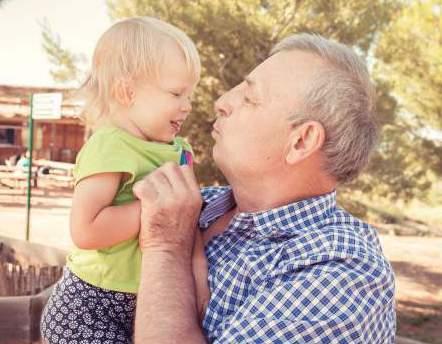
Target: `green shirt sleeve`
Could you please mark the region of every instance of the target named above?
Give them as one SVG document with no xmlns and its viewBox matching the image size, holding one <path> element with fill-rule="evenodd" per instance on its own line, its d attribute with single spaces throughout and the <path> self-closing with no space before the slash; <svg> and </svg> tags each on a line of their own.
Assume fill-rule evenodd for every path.
<svg viewBox="0 0 442 344">
<path fill-rule="evenodd" d="M 112 172 L 119 173 L 127 173 L 131 176 L 130 180 L 134 178 L 134 161 L 127 156 L 127 150 L 126 146 L 121 140 L 116 130 L 112 129 L 102 129 L 93 134 L 83 147 L 77 156 L 76 165 L 74 169 L 75 185 L 84 178 L 101 173 L 108 173 Z"/>
</svg>

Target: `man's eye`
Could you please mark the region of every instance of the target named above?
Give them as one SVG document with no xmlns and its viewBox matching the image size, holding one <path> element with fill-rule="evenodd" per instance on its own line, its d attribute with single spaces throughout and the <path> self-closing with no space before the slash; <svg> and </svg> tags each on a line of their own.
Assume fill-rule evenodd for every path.
<svg viewBox="0 0 442 344">
<path fill-rule="evenodd" d="M 244 102 L 248 104 L 255 104 L 248 96 L 244 96 Z"/>
</svg>

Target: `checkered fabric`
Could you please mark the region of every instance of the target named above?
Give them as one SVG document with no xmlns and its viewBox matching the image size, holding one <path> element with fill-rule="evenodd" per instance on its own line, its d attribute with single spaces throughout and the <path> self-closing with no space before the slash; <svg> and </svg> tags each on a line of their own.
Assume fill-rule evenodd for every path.
<svg viewBox="0 0 442 344">
<path fill-rule="evenodd" d="M 356 343 L 385 344 L 394 343 L 396 323 L 394 304 L 394 276 L 391 266 L 383 255 L 375 229 L 336 206 L 336 193 L 332 192 L 267 211 L 254 213 L 239 213 L 233 218 L 224 232 L 212 238 L 206 246 L 209 268 L 209 281 L 211 297 L 203 324 L 206 335 L 212 343 Z M 199 222 L 203 231 L 235 205 L 232 191 L 227 187 L 203 188 L 204 209 Z"/>
</svg>

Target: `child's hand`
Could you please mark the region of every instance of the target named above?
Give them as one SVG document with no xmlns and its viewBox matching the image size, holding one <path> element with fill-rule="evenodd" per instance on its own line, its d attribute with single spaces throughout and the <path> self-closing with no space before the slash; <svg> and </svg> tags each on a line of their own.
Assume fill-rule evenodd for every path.
<svg viewBox="0 0 442 344">
<path fill-rule="evenodd" d="M 194 279 L 195 279 L 196 297 L 197 304 L 199 317 L 201 322 L 203 320 L 210 297 L 210 292 L 208 282 L 208 266 L 207 261 L 204 250 L 204 246 L 201 233 L 197 229 L 195 237 L 195 243 L 193 251 L 193 259 L 192 259 Z"/>
</svg>

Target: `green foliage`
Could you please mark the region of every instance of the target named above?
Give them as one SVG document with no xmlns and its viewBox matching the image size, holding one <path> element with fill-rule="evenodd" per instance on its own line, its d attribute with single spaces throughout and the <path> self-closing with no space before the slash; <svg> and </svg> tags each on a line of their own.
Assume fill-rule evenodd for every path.
<svg viewBox="0 0 442 344">
<path fill-rule="evenodd" d="M 48 23 L 45 21 L 40 24 L 42 30 L 43 48 L 49 58 L 49 60 L 53 67 L 50 71 L 50 73 L 54 80 L 58 82 L 62 82 L 79 81 L 82 75 L 82 71 L 79 67 L 80 64 L 85 62 L 85 57 L 79 54 L 75 54 L 62 47 L 60 37 L 52 31 Z"/>
<path fill-rule="evenodd" d="M 194 40 L 200 53 L 203 67 L 202 78 L 197 90 L 194 103 L 194 111 L 184 127 L 184 132 L 194 146 L 198 163 L 196 172 L 202 184 L 224 183 L 223 178 L 214 165 L 211 156 L 212 140 L 210 136 L 211 124 L 214 120 L 213 103 L 224 92 L 240 82 L 249 71 L 265 58 L 273 45 L 287 35 L 298 32 L 314 32 L 352 46 L 373 66 L 373 77 L 377 82 L 379 122 L 383 129 L 383 139 L 366 172 L 357 180 L 343 188 L 343 200 L 355 199 L 353 190 L 359 190 L 366 195 L 381 195 L 392 199 L 397 198 L 408 199 L 414 196 L 424 195 L 431 185 L 433 170 L 442 169 L 440 146 L 420 134 L 421 116 L 429 124 L 440 118 L 441 42 L 440 32 L 433 37 L 430 32 L 433 27 L 426 22 L 433 16 L 427 5 L 423 7 L 425 16 L 421 16 L 415 11 L 422 11 L 420 6 L 409 6 L 407 2 L 400 0 L 333 0 L 195 0 L 186 2 L 167 0 L 107 0 L 109 16 L 115 20 L 131 16 L 155 16 L 178 26 Z M 66 66 L 69 72 L 75 69 L 75 55 L 66 53 L 54 38 L 47 34 L 48 40 L 56 43 L 48 53 L 56 64 Z M 411 122 L 404 114 L 404 109 L 413 114 Z M 354 202 L 355 211 L 362 214 L 363 210 Z M 431 46 L 432 52 L 428 55 L 425 46 Z M 422 34 L 426 39 L 416 42 Z M 416 98 L 415 89 L 421 90 Z M 420 66 L 416 72 L 412 66 Z M 440 61 L 436 67 L 434 61 Z"/>
<path fill-rule="evenodd" d="M 441 0 L 428 0 L 424 1 L 414 1 L 400 11 L 380 36 L 376 49 L 377 62 L 375 68 L 375 75 L 386 87 L 389 94 L 397 100 L 396 116 L 393 121 L 388 121 L 384 127 L 383 133 L 384 137 L 377 158 L 373 161 L 372 168 L 379 168 L 381 173 L 376 173 L 377 180 L 387 177 L 392 188 L 382 191 L 390 195 L 409 199 L 413 196 L 424 196 L 430 187 L 433 176 L 442 174 L 442 145 L 440 141 L 432 140 L 423 129 L 428 128 L 442 129 L 442 19 L 441 15 L 442 5 Z"/>
<path fill-rule="evenodd" d="M 195 100 L 195 109 L 191 119 L 185 129 L 187 134 L 194 145 L 200 164 L 196 170 L 201 183 L 207 184 L 223 180 L 210 159 L 211 151 L 210 123 L 214 118 L 212 109 L 214 100 L 225 91 L 238 84 L 250 70 L 265 58 L 273 45 L 287 35 L 297 32 L 314 32 L 357 47 L 362 54 L 366 54 L 377 32 L 385 26 L 394 12 L 398 9 L 397 1 L 343 1 L 293 0 L 268 1 L 250 0 L 236 1 L 204 0 L 179 3 L 175 1 L 136 0 L 108 0 L 109 15 L 114 19 L 120 19 L 126 17 L 148 15 L 158 17 L 183 29 L 196 43 L 200 53 L 203 67 L 202 78 Z"/>
<path fill-rule="evenodd" d="M 419 116 L 419 120 L 423 124 L 436 126 L 442 130 L 442 13 L 442 0 L 427 0 L 425 1 L 414 1 L 411 6 L 404 8 L 397 18 L 388 28 L 382 36 L 377 47 L 376 54 L 383 62 L 378 65 L 378 73 L 392 84 L 393 90 L 408 111 Z"/>
</svg>

